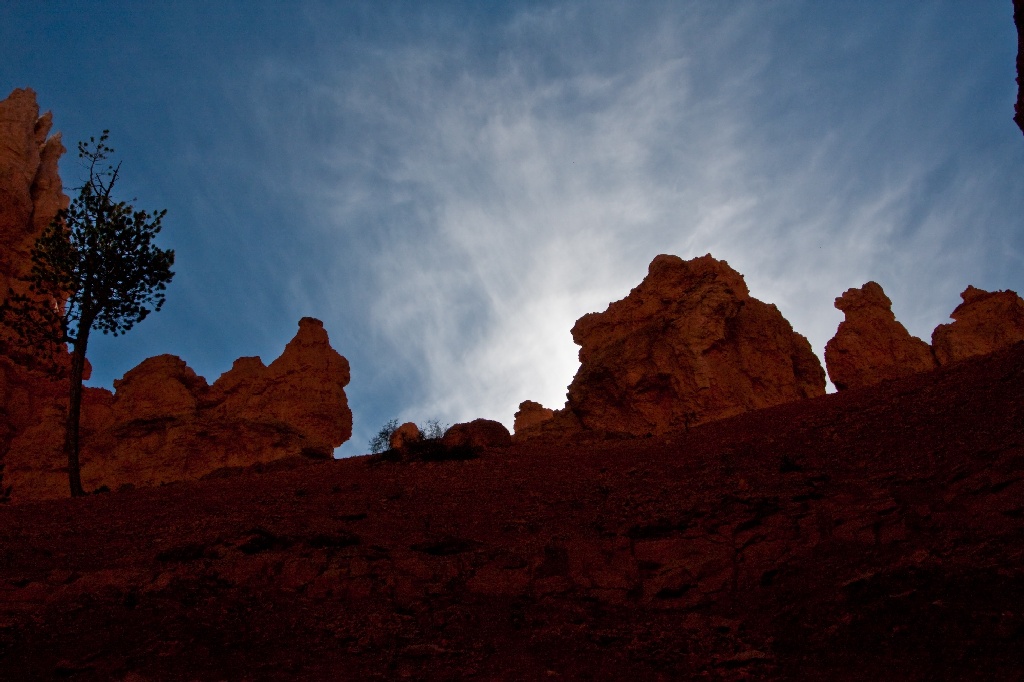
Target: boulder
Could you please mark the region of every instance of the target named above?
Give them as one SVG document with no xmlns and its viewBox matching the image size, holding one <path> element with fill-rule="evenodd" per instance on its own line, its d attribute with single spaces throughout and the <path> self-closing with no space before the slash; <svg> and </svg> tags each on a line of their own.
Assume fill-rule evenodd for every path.
<svg viewBox="0 0 1024 682">
<path fill-rule="evenodd" d="M 512 444 L 511 435 L 505 426 L 499 422 L 486 419 L 477 419 L 467 423 L 458 423 L 448 429 L 442 439 L 442 445 L 447 448 L 465 447 L 476 448 L 506 447 Z"/>
<path fill-rule="evenodd" d="M 406 448 L 412 444 L 421 442 L 423 437 L 418 426 L 412 422 L 406 422 L 399 426 L 391 435 L 389 442 L 390 449 L 399 450 Z"/>
<path fill-rule="evenodd" d="M 963 302 L 950 315 L 954 322 L 937 326 L 932 335 L 932 345 L 938 364 L 944 365 L 969 357 L 988 354 L 1024 340 L 1024 301 L 1012 290 L 988 292 L 969 285 L 961 295 Z"/>
<path fill-rule="evenodd" d="M 825 361 L 829 376 L 838 390 L 868 386 L 935 368 L 936 364 L 929 345 L 920 339 L 909 334 L 905 327 L 897 321 L 891 310 L 891 302 L 877 282 L 869 281 L 860 288 L 851 288 L 835 301 L 835 307 L 845 313 L 845 320 L 839 325 L 836 335 L 825 346 Z"/>
<path fill-rule="evenodd" d="M 650 263 L 648 275 L 625 299 L 611 303 L 605 312 L 584 315 L 571 330 L 578 345 L 581 367 L 569 387 L 567 406 L 585 429 L 631 435 L 657 434 L 795 400 L 825 394 L 825 375 L 806 338 L 795 332 L 776 307 L 751 297 L 740 273 L 709 255 L 685 261 L 676 256 L 659 255 Z"/>
</svg>

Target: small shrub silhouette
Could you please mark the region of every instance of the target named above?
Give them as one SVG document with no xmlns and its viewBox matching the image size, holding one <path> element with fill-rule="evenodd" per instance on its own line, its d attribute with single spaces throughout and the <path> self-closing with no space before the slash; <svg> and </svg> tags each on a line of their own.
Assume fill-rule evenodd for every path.
<svg viewBox="0 0 1024 682">
<path fill-rule="evenodd" d="M 391 419 L 382 426 L 378 432 L 369 442 L 369 450 L 371 454 L 377 455 L 389 451 L 390 447 L 390 440 L 392 435 L 397 429 L 399 424 L 397 419 Z"/>
<path fill-rule="evenodd" d="M 424 440 L 441 440 L 446 432 L 450 427 L 450 424 L 443 424 L 437 419 L 431 419 L 427 421 L 425 426 L 420 428 L 421 433 Z"/>
<path fill-rule="evenodd" d="M 443 436 L 450 426 L 437 419 L 429 419 L 420 430 L 422 437 L 421 441 L 409 443 L 401 449 L 391 449 L 390 444 L 391 436 L 399 426 L 398 419 L 391 419 L 383 425 L 377 434 L 370 442 L 370 451 L 374 463 L 412 461 L 433 462 L 470 460 L 479 457 L 477 449 L 465 445 L 455 446 L 446 446 L 443 442 Z"/>
</svg>

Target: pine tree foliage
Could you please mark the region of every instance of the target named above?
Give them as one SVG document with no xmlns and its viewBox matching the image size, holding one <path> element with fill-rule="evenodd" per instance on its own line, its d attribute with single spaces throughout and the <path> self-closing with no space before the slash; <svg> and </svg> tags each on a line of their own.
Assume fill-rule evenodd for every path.
<svg viewBox="0 0 1024 682">
<path fill-rule="evenodd" d="M 78 143 L 78 155 L 87 168 L 87 178 L 68 208 L 61 210 L 35 244 L 31 254 L 32 268 L 27 280 L 27 294 L 11 291 L 0 311 L 0 317 L 8 329 L 14 331 L 22 346 L 32 350 L 38 358 L 51 359 L 48 368 L 54 373 L 67 364 L 59 361 L 67 344 L 72 347 L 65 446 L 72 495 L 82 495 L 78 459 L 78 432 L 83 374 L 90 331 L 94 329 L 117 336 L 128 332 L 133 326 L 163 306 L 166 287 L 173 277 L 174 251 L 156 247 L 154 240 L 161 230 L 166 209 L 151 213 L 135 209 L 129 202 L 115 200 L 113 193 L 121 167 L 108 162 L 115 150 L 107 145 L 109 131 L 104 130 L 100 138 Z"/>
</svg>

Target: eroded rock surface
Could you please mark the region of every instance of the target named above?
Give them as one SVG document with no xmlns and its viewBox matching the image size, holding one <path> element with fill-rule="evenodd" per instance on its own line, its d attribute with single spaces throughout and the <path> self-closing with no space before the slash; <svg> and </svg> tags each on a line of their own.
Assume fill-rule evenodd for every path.
<svg viewBox="0 0 1024 682">
<path fill-rule="evenodd" d="M 1012 290 L 990 292 L 969 286 L 961 295 L 963 302 L 949 315 L 955 322 L 937 326 L 932 335 L 932 344 L 936 360 L 943 365 L 970 357 L 988 354 L 1024 340 L 1024 301 Z"/>
<path fill-rule="evenodd" d="M 511 436 L 505 426 L 497 421 L 485 419 L 477 419 L 470 422 L 455 424 L 447 430 L 442 439 L 442 444 L 447 448 L 467 447 L 472 448 L 481 448 L 504 447 L 511 445 Z"/>
<path fill-rule="evenodd" d="M 30 252 L 35 241 L 61 208 L 67 206 L 68 199 L 63 193 L 56 163 L 64 150 L 59 133 L 49 137 L 53 119 L 48 112 L 41 117 L 33 90 L 17 89 L 0 102 L 0 304 L 5 302 L 11 289 L 20 294 L 26 293 L 27 286 L 18 278 L 25 277 L 31 269 Z M 0 323 L 0 499 L 4 498 L 9 485 L 4 476 L 5 455 L 18 435 L 30 429 L 38 429 L 40 420 L 55 417 L 54 401 L 66 392 L 42 374 L 29 368 L 35 364 L 32 357 L 8 343 L 13 337 L 11 330 Z"/>
<path fill-rule="evenodd" d="M 588 314 L 578 320 L 571 333 L 579 346 L 581 367 L 568 389 L 568 407 L 584 428 L 596 431 L 641 435 L 663 433 L 757 409 L 825 394 L 825 375 L 806 338 L 795 332 L 776 307 L 751 297 L 741 275 L 726 264 L 708 255 L 687 261 L 672 255 L 659 255 L 651 263 L 647 277 L 625 298 L 611 304 L 605 312 Z"/>
<path fill-rule="evenodd" d="M 16 89 L 4 100 L 0 101 L 0 300 L 5 299 L 11 286 L 20 293 L 24 290 L 14 277 L 27 274 L 30 268 L 29 254 L 35 241 L 60 209 L 68 206 L 68 197 L 64 195 L 57 165 L 60 157 L 65 151 L 59 133 L 48 137 L 52 124 L 52 115 L 48 112 L 41 117 L 34 92 L 29 89 Z"/>
<path fill-rule="evenodd" d="M 391 449 L 398 450 L 406 448 L 411 444 L 421 442 L 423 438 L 419 428 L 414 422 L 407 422 L 400 425 L 391 435 L 389 441 L 389 445 Z"/>
<path fill-rule="evenodd" d="M 349 363 L 331 347 L 321 321 L 303 317 L 298 332 L 278 359 L 265 367 L 259 358 L 241 358 L 211 386 L 182 360 L 170 354 L 149 358 L 114 383 L 115 394 L 103 389 L 87 389 L 83 402 L 82 481 L 87 491 L 105 486 L 113 490 L 125 485 L 146 486 L 201 477 L 220 468 L 245 466 L 295 456 L 327 459 L 351 434 L 352 419 L 343 388 L 349 383 Z M 52 402 L 31 427 L 16 436 L 6 457 L 5 479 L 12 501 L 66 497 L 68 483 L 61 452 L 63 404 L 59 399 Z"/>
<path fill-rule="evenodd" d="M 846 318 L 839 326 L 836 336 L 825 347 L 825 360 L 830 379 L 839 390 L 873 385 L 885 381 L 932 369 L 936 366 L 930 346 L 920 339 L 909 334 L 905 327 L 897 321 L 891 310 L 891 302 L 877 282 L 869 281 L 862 287 L 849 289 L 835 301 L 835 307 L 844 312 Z"/>
<path fill-rule="evenodd" d="M 519 409 L 514 416 L 514 430 L 515 434 L 519 435 L 532 430 L 537 430 L 540 425 L 551 420 L 554 415 L 554 410 L 545 407 L 539 403 L 529 400 L 525 400 L 519 405 Z"/>
</svg>

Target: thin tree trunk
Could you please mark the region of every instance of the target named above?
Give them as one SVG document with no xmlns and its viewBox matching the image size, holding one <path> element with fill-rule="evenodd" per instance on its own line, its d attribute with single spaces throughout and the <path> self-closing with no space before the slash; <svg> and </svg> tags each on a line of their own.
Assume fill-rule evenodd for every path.
<svg viewBox="0 0 1024 682">
<path fill-rule="evenodd" d="M 64 449 L 67 458 L 70 492 L 72 497 L 84 496 L 85 492 L 81 483 L 79 452 L 79 433 L 82 393 L 82 387 L 89 328 L 85 326 L 84 330 L 80 328 L 79 337 L 74 344 L 69 382 L 69 406 L 66 423 Z"/>
</svg>

